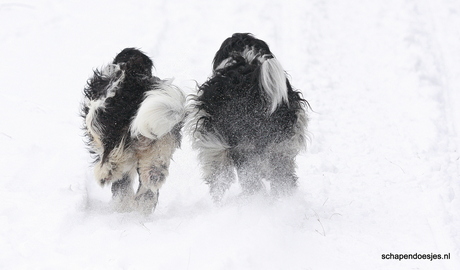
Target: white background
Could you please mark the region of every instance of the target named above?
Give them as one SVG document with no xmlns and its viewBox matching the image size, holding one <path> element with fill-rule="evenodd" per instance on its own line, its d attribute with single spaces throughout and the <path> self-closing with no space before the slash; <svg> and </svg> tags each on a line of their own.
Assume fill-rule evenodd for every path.
<svg viewBox="0 0 460 270">
<path fill-rule="evenodd" d="M 460 28 L 460 1 L 450 0 L 252 1 L 111 1 L 0 0 L 0 269 L 379 269 L 460 269 Z M 211 73 L 211 61 L 221 42 L 235 32 L 250 32 L 267 42 L 290 76 L 293 86 L 301 90 L 312 106 L 309 129 L 312 138 L 307 150 L 298 157 L 299 191 L 294 197 L 272 202 L 263 198 L 239 199 L 239 188 L 236 183 L 226 196 L 222 207 L 215 207 L 201 178 L 196 156 L 186 135 L 170 166 L 170 175 L 160 193 L 159 205 L 152 215 L 145 217 L 132 213 L 112 212 L 110 188 L 97 186 L 93 178 L 88 154 L 83 141 L 79 111 L 83 88 L 93 69 L 108 63 L 124 47 L 138 47 L 151 56 L 156 66 L 155 75 L 164 78 L 175 77 L 175 83 L 187 93 L 194 93 L 196 83 L 203 83 Z M 451 260 L 382 260 L 381 255 L 390 253 L 451 253 Z"/>
</svg>

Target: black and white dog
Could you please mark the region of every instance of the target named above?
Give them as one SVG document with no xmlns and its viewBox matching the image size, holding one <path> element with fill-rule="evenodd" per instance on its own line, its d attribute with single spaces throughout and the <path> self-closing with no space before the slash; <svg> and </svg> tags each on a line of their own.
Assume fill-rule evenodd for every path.
<svg viewBox="0 0 460 270">
<path fill-rule="evenodd" d="M 185 97 L 182 91 L 168 81 L 164 81 L 152 75 L 153 63 L 150 58 L 140 51 L 133 48 L 126 48 L 117 55 L 111 64 L 100 70 L 94 71 L 94 75 L 90 78 L 84 91 L 84 100 L 82 106 L 82 115 L 84 119 L 84 127 L 90 152 L 95 155 L 94 174 L 96 179 L 101 185 L 110 184 L 114 200 L 118 202 L 119 210 L 136 210 L 149 214 L 156 206 L 159 194 L 159 190 L 168 174 L 169 163 L 175 150 L 180 146 L 181 138 L 181 129 L 185 112 L 184 106 Z M 134 195 L 133 181 L 139 174 L 139 188 Z"/>
<path fill-rule="evenodd" d="M 306 110 L 309 103 L 301 97 L 301 93 L 292 88 L 284 70 L 265 42 L 249 34 L 236 33 L 224 41 L 214 58 L 213 65 L 213 75 L 198 89 L 198 93 L 192 100 L 189 128 L 193 139 L 193 147 L 199 150 L 199 158 L 203 171 L 205 181 L 210 187 L 210 192 L 215 202 L 220 202 L 224 194 L 235 178 L 235 168 L 244 194 L 252 194 L 264 190 L 262 179 L 269 181 L 272 195 L 276 197 L 291 194 L 296 188 L 298 178 L 295 173 L 295 158 L 305 146 L 307 121 Z"/>
</svg>

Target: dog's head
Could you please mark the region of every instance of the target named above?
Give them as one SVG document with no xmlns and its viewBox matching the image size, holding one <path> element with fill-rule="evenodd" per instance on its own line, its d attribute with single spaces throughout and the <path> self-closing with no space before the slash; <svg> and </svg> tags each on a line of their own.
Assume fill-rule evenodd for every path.
<svg viewBox="0 0 460 270">
<path fill-rule="evenodd" d="M 238 57 L 243 57 L 248 63 L 253 64 L 255 59 L 260 63 L 267 59 L 274 58 L 267 44 L 263 41 L 254 37 L 251 33 L 235 33 L 224 41 L 219 49 L 216 54 L 213 61 L 213 69 L 216 70 L 223 67 L 229 61 Z"/>
<path fill-rule="evenodd" d="M 270 105 L 270 113 L 272 113 L 283 103 L 288 104 L 287 78 L 281 65 L 274 56 L 265 42 L 256 38 L 252 34 L 246 33 L 235 33 L 224 41 L 214 57 L 213 64 L 213 69 L 216 74 L 219 70 L 232 67 L 236 63 L 243 61 L 250 65 L 260 66 L 258 79 L 260 87 L 267 94 L 267 100 Z"/>
<path fill-rule="evenodd" d="M 117 55 L 114 60 L 112 64 L 119 65 L 120 69 L 138 74 L 146 75 L 147 76 L 151 76 L 153 64 L 152 60 L 140 50 L 133 48 L 126 48 Z"/>
</svg>

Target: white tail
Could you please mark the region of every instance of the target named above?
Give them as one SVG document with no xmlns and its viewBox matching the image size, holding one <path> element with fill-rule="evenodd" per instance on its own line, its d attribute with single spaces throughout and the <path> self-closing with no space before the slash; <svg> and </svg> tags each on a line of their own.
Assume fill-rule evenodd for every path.
<svg viewBox="0 0 460 270">
<path fill-rule="evenodd" d="M 161 137 L 171 131 L 174 126 L 184 119 L 185 113 L 184 102 L 185 104 L 185 97 L 182 91 L 171 83 L 171 81 L 161 81 L 158 87 L 145 93 L 145 98 L 132 122 L 130 128 L 132 138 L 141 135 L 151 139 L 155 139 Z"/>
<path fill-rule="evenodd" d="M 260 86 L 264 89 L 268 96 L 270 100 L 271 104 L 271 108 L 270 113 L 273 113 L 282 102 L 286 102 L 288 105 L 288 95 L 286 81 L 286 76 L 284 71 L 279 61 L 275 58 L 269 58 L 262 63 L 261 67 Z"/>
</svg>

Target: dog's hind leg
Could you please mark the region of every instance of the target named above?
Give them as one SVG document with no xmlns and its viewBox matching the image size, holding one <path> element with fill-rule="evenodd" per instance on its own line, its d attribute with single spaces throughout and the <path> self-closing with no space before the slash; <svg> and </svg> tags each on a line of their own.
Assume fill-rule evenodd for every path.
<svg viewBox="0 0 460 270">
<path fill-rule="evenodd" d="M 143 185 L 140 181 L 136 197 L 135 198 L 135 204 L 138 211 L 142 213 L 147 215 L 151 213 L 155 208 L 157 204 L 159 196 L 159 190 L 157 189 L 148 188 Z"/>
<path fill-rule="evenodd" d="M 205 181 L 209 186 L 210 193 L 213 200 L 218 205 L 222 200 L 223 196 L 230 186 L 234 181 L 235 177 L 234 168 L 230 164 L 225 161 L 222 163 L 218 163 L 220 162 L 213 160 L 215 161 L 210 161 L 211 163 L 203 167 L 204 173 L 204 177 Z"/>
<path fill-rule="evenodd" d="M 276 197 L 291 195 L 295 190 L 297 186 L 297 180 L 298 178 L 295 173 L 295 156 L 286 155 L 284 154 L 277 153 L 275 154 L 271 154 L 268 161 L 269 161 L 267 180 L 270 181 L 271 190 L 271 194 Z"/>
<path fill-rule="evenodd" d="M 214 140 L 200 141 L 193 146 L 196 147 L 201 151 L 198 156 L 202 169 L 204 180 L 209 186 L 210 193 L 213 200 L 216 204 L 220 203 L 226 191 L 235 180 L 235 174 L 232 160 L 229 155 L 229 151 L 228 147 L 218 139 L 214 138 Z"/>
<path fill-rule="evenodd" d="M 238 175 L 238 179 L 243 191 L 243 195 L 251 195 L 255 194 L 264 190 L 264 186 L 262 182 L 262 177 L 261 162 L 260 158 L 256 155 L 251 155 L 241 158 L 236 158 L 236 166 Z"/>
<path fill-rule="evenodd" d="M 151 140 L 145 137 L 141 137 L 138 142 L 138 159 L 139 187 L 135 197 L 135 201 L 137 205 L 138 210 L 143 213 L 148 214 L 155 208 L 158 201 L 159 191 L 169 173 L 168 170 L 172 156 L 179 143 L 176 137 L 169 133 L 156 140 Z"/>
<path fill-rule="evenodd" d="M 122 211 L 129 211 L 131 207 L 131 202 L 134 196 L 134 192 L 132 182 L 135 176 L 136 172 L 134 169 L 132 172 L 124 173 L 123 178 L 113 183 L 111 187 L 112 195 L 113 199 L 116 204 L 117 210 Z"/>
</svg>

